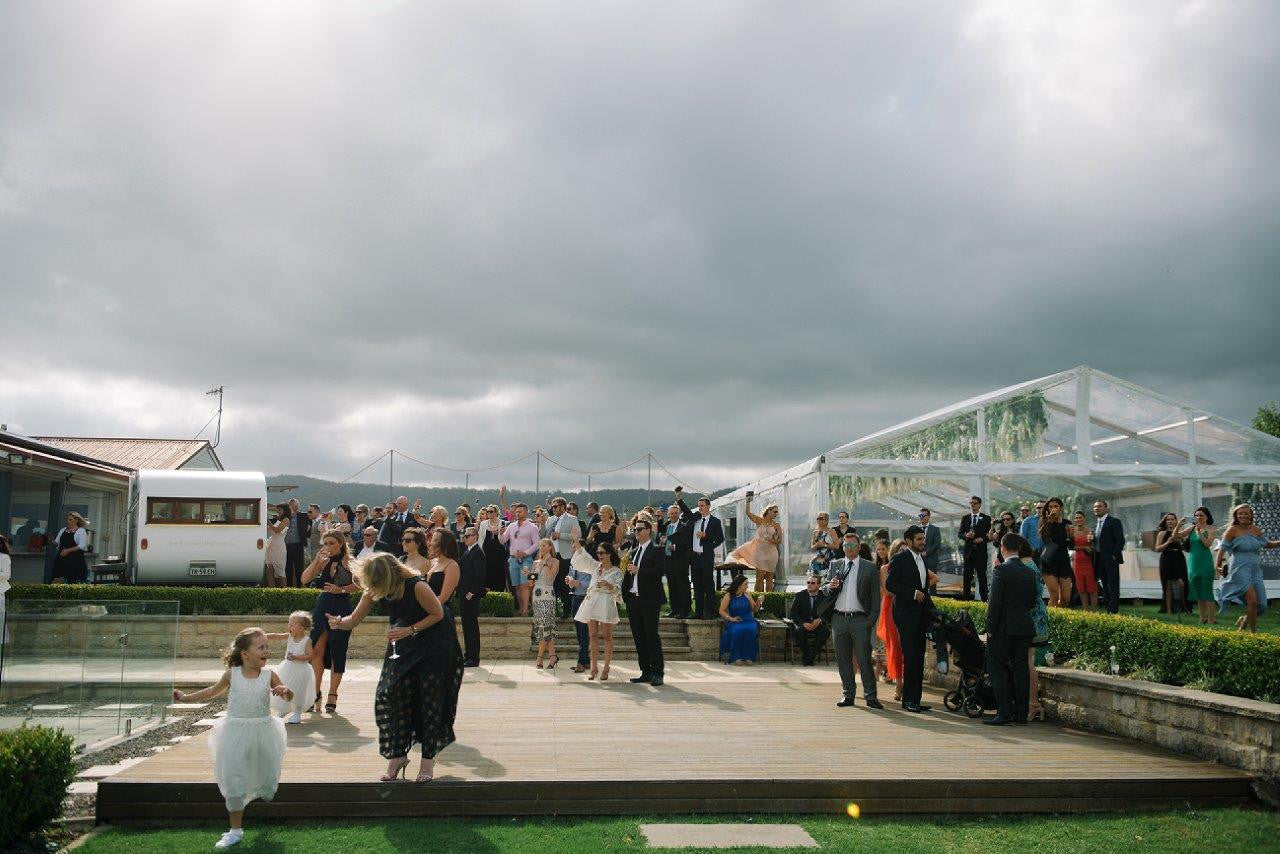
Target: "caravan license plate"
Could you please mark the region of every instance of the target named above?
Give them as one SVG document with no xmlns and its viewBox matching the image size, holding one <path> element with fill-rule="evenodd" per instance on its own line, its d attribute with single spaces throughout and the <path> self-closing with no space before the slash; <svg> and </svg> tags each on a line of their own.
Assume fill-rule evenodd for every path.
<svg viewBox="0 0 1280 854">
<path fill-rule="evenodd" d="M 212 576 L 216 574 L 216 571 L 214 567 L 191 567 L 189 570 L 189 575 L 194 576 Z"/>
</svg>

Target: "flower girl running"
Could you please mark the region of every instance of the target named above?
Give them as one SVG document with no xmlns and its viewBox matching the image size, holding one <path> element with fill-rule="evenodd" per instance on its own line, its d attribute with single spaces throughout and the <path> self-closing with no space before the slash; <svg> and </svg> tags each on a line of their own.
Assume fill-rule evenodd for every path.
<svg viewBox="0 0 1280 854">
<path fill-rule="evenodd" d="M 269 701 L 272 694 L 291 701 L 293 693 L 266 664 L 268 655 L 268 640 L 263 628 L 242 629 L 222 658 L 227 669 L 216 684 L 189 694 L 174 690 L 174 702 L 202 702 L 219 696 L 226 691 L 230 691 L 226 716 L 218 720 L 210 732 L 209 742 L 214 761 L 214 775 L 229 812 L 230 828 L 214 846 L 220 850 L 240 843 L 243 836 L 242 822 L 245 805 L 254 799 L 271 800 L 277 790 L 286 744 L 284 723 L 270 713 Z"/>
<path fill-rule="evenodd" d="M 288 716 L 287 724 L 301 724 L 301 713 L 314 681 L 314 675 L 311 663 L 312 647 L 309 635 L 313 620 L 308 612 L 301 610 L 290 613 L 287 633 L 267 633 L 268 640 L 287 640 L 285 659 L 273 669 L 281 682 L 293 692 L 293 698 L 287 701 L 278 697 L 271 697 L 271 711 L 283 717 Z"/>
</svg>

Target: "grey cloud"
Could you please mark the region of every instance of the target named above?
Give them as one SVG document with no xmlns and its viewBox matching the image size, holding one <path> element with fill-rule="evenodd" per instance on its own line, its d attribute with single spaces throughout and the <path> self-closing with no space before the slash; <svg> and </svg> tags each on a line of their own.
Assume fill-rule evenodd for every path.
<svg viewBox="0 0 1280 854">
<path fill-rule="evenodd" d="M 994 387 L 1087 362 L 1240 420 L 1280 392 L 1280 357 L 1273 352 L 1278 182 L 1269 166 L 1280 115 L 1275 100 L 1280 14 L 1272 4 L 1131 4 L 1104 17 L 1057 6 L 780 7 L 772 4 L 380 5 L 119 3 L 98 5 L 14 2 L 0 10 L 0 267 L 10 353 L 26 353 L 50 385 L 66 370 L 194 398 L 215 382 L 232 389 L 224 455 L 234 465 L 344 476 L 388 446 L 479 464 L 541 447 L 572 465 L 607 467 L 652 449 L 674 467 L 699 467 L 722 486 L 744 470 L 769 471 L 896 421 Z M 49 397 L 37 403 L 16 384 L 0 395 L 0 412 L 37 433 L 180 432 L 191 419 L 183 407 L 140 415 Z M 391 413 L 371 422 L 350 419 L 364 406 Z M 33 323 L 57 306 L 73 306 L 59 322 Z M 494 404 L 505 396 L 523 401 L 517 412 Z"/>
</svg>

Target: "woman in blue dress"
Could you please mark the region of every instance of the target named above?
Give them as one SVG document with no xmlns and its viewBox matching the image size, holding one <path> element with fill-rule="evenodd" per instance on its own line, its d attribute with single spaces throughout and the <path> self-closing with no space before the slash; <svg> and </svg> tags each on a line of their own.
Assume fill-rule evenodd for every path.
<svg viewBox="0 0 1280 854">
<path fill-rule="evenodd" d="M 319 712 L 324 669 L 330 671 L 329 691 L 324 709 L 329 714 L 336 713 L 339 687 L 346 667 L 350 630 L 332 629 L 326 616 L 333 614 L 343 618 L 352 612 L 351 594 L 361 589 L 354 577 L 345 536 L 337 532 L 326 532 L 321 539 L 321 546 L 312 562 L 301 575 L 303 585 L 320 589 L 313 612 L 310 638 L 313 646 L 311 660 L 315 675 L 316 694 L 312 706 L 315 713 Z"/>
<path fill-rule="evenodd" d="M 746 593 L 747 579 L 745 575 L 737 575 L 732 579 L 720 605 L 720 616 L 726 621 L 721 640 L 720 656 L 730 664 L 751 665 L 758 659 L 759 651 L 757 613 L 763 601 L 763 596 L 757 599 Z"/>
<path fill-rule="evenodd" d="M 1255 524 L 1253 508 L 1248 503 L 1239 505 L 1232 510 L 1232 521 L 1223 535 L 1220 546 L 1221 552 L 1228 560 L 1228 574 L 1218 592 L 1219 613 L 1223 613 L 1233 601 L 1244 606 L 1247 612 L 1237 620 L 1237 629 L 1256 633 L 1258 616 L 1266 611 L 1267 601 L 1260 558 L 1260 549 L 1280 547 L 1280 540 L 1268 539 L 1260 527 Z"/>
</svg>

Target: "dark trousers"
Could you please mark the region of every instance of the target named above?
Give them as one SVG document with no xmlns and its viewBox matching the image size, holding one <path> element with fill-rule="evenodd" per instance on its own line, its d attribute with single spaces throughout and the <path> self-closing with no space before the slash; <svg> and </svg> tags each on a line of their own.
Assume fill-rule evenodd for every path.
<svg viewBox="0 0 1280 854">
<path fill-rule="evenodd" d="M 714 578 L 714 553 L 709 551 L 700 553 L 691 553 L 691 569 L 694 598 L 693 605 L 694 617 L 698 619 L 715 619 L 718 614 L 718 604 L 716 600 Z"/>
<path fill-rule="evenodd" d="M 305 567 L 305 542 L 295 544 L 286 544 L 286 562 L 285 566 L 286 580 L 286 585 L 290 587 L 301 587 L 301 575 Z"/>
<path fill-rule="evenodd" d="M 794 641 L 800 650 L 803 663 L 808 665 L 813 663 L 817 655 L 827 642 L 830 632 L 828 625 L 824 622 L 816 630 L 808 631 L 798 624 L 793 631 Z"/>
<path fill-rule="evenodd" d="M 588 624 L 574 620 L 575 631 L 578 647 L 577 664 L 586 667 L 590 665 L 589 654 L 589 629 Z M 585 594 L 581 596 L 573 595 L 571 605 L 572 617 L 576 615 L 585 598 Z"/>
<path fill-rule="evenodd" d="M 690 562 L 688 554 L 677 553 L 666 558 L 664 570 L 668 591 L 668 596 L 671 615 L 675 617 L 687 617 L 691 614 L 692 601 L 690 589 Z"/>
<path fill-rule="evenodd" d="M 1120 593 L 1119 565 L 1112 556 L 1097 556 L 1095 560 L 1095 570 L 1100 589 L 1100 603 L 1108 612 L 1113 614 L 1118 612 Z"/>
<path fill-rule="evenodd" d="M 921 701 L 926 639 L 923 620 L 919 620 L 915 625 L 903 624 L 898 625 L 904 665 L 901 692 L 903 703 L 917 703 Z"/>
<path fill-rule="evenodd" d="M 981 549 L 972 548 L 966 551 L 964 558 L 963 579 L 963 591 L 962 598 L 968 600 L 972 598 L 973 575 L 977 575 L 979 598 L 985 602 L 988 597 L 987 552 L 985 548 Z"/>
<path fill-rule="evenodd" d="M 624 599 L 628 612 L 628 617 L 642 676 L 664 676 L 664 664 L 660 638 L 658 632 L 660 603 L 643 600 L 634 595 L 626 595 Z"/>
<path fill-rule="evenodd" d="M 480 653 L 480 630 L 478 621 L 481 596 L 477 595 L 468 601 L 464 596 L 459 598 L 460 619 L 464 638 L 464 662 L 478 665 Z"/>
<path fill-rule="evenodd" d="M 570 568 L 570 561 L 566 558 L 557 557 L 559 565 L 553 587 L 556 596 L 560 603 L 562 615 L 567 618 L 572 616 L 573 610 L 573 597 L 571 589 L 567 586 L 566 581 Z"/>
<path fill-rule="evenodd" d="M 1028 661 L 1031 637 L 995 633 L 990 636 L 987 649 L 988 669 L 997 702 L 997 717 L 1006 720 L 1026 721 L 1028 717 L 1030 680 Z"/>
</svg>

